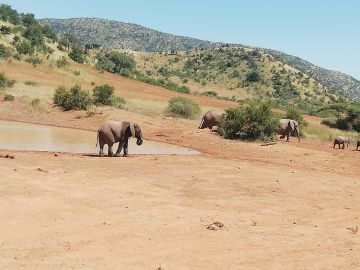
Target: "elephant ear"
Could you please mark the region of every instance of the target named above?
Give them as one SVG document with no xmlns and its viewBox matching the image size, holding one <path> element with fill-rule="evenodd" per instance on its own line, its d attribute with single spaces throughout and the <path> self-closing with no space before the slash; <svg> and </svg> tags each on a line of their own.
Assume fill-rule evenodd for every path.
<svg viewBox="0 0 360 270">
<path fill-rule="evenodd" d="M 295 124 L 293 120 L 290 120 L 288 124 L 291 128 L 293 131 L 295 128 Z"/>
<path fill-rule="evenodd" d="M 132 123 L 131 121 L 129 125 L 130 129 L 130 130 L 132 137 L 135 137 L 135 129 L 133 121 Z"/>
</svg>

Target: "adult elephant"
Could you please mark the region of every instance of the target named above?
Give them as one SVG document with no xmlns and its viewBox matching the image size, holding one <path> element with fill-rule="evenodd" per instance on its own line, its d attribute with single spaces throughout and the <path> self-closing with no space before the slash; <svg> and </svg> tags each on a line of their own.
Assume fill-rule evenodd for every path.
<svg viewBox="0 0 360 270">
<path fill-rule="evenodd" d="M 226 113 L 220 113 L 213 110 L 211 110 L 207 112 L 203 117 L 200 124 L 199 129 L 203 129 L 207 128 L 211 129 L 215 126 L 217 126 L 218 127 L 222 121 L 226 118 Z"/>
<path fill-rule="evenodd" d="M 278 125 L 278 134 L 281 135 L 280 138 L 281 139 L 285 138 L 286 135 L 287 140 L 285 141 L 289 141 L 289 137 L 291 132 L 294 131 L 296 132 L 298 139 L 299 143 L 300 141 L 300 134 L 299 125 L 297 121 L 290 119 L 280 119 Z"/>
<path fill-rule="evenodd" d="M 136 143 L 140 146 L 143 142 L 141 129 L 139 125 L 135 123 L 126 121 L 122 122 L 114 121 L 106 121 L 98 130 L 97 137 L 97 141 L 99 144 L 100 148 L 99 152 L 99 156 L 104 156 L 103 148 L 106 143 L 108 146 L 108 155 L 112 157 L 115 156 L 120 156 L 120 153 L 124 147 L 123 157 L 128 155 L 128 141 L 129 137 L 136 137 L 137 141 Z M 119 142 L 119 146 L 114 156 L 112 149 L 113 144 Z"/>
</svg>

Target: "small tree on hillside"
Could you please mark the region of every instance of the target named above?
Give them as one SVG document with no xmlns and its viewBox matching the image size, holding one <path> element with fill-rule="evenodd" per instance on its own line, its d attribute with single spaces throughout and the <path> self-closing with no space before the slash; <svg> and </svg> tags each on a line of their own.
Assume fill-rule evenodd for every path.
<svg viewBox="0 0 360 270">
<path fill-rule="evenodd" d="M 93 93 L 94 103 L 99 104 L 107 105 L 111 105 L 112 103 L 112 102 L 111 98 L 114 92 L 114 87 L 111 86 L 107 84 L 103 85 L 96 86 L 93 90 Z"/>
</svg>

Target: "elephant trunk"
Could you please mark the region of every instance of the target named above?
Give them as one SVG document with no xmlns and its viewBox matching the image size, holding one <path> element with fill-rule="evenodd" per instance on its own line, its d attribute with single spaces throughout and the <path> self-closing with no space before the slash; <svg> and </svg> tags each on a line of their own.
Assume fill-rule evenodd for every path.
<svg viewBox="0 0 360 270">
<path fill-rule="evenodd" d="M 297 134 L 298 140 L 300 143 L 300 133 L 299 128 L 297 128 L 295 129 Z"/>
<path fill-rule="evenodd" d="M 142 145 L 143 141 L 144 140 L 140 137 L 137 137 L 137 142 L 135 143 L 139 146 Z"/>
</svg>

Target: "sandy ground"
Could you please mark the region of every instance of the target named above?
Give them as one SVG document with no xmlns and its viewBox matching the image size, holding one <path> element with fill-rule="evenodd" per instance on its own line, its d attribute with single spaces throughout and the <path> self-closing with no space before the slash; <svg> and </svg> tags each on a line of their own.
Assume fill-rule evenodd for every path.
<svg viewBox="0 0 360 270">
<path fill-rule="evenodd" d="M 299 143 L 295 140 L 289 143 L 281 142 L 271 146 L 262 146 L 258 143 L 244 143 L 224 140 L 208 130 L 197 131 L 197 121 L 157 117 L 153 118 L 124 111 L 105 110 L 103 114 L 88 118 L 80 118 L 84 112 L 62 112 L 54 108 L 50 114 L 26 113 L 26 108 L 16 103 L 1 103 L 1 118 L 91 130 L 95 130 L 105 118 L 122 120 L 131 119 L 140 124 L 146 138 L 194 148 L 202 152 L 200 156 L 131 156 L 127 158 L 101 158 L 78 155 L 28 152 L 0 152 L 2 156 L 9 154 L 16 158 L 0 158 L 0 269 L 360 269 L 360 198 L 360 153 L 351 148 L 344 150 L 332 149 L 329 144 L 305 140 Z"/>
</svg>

